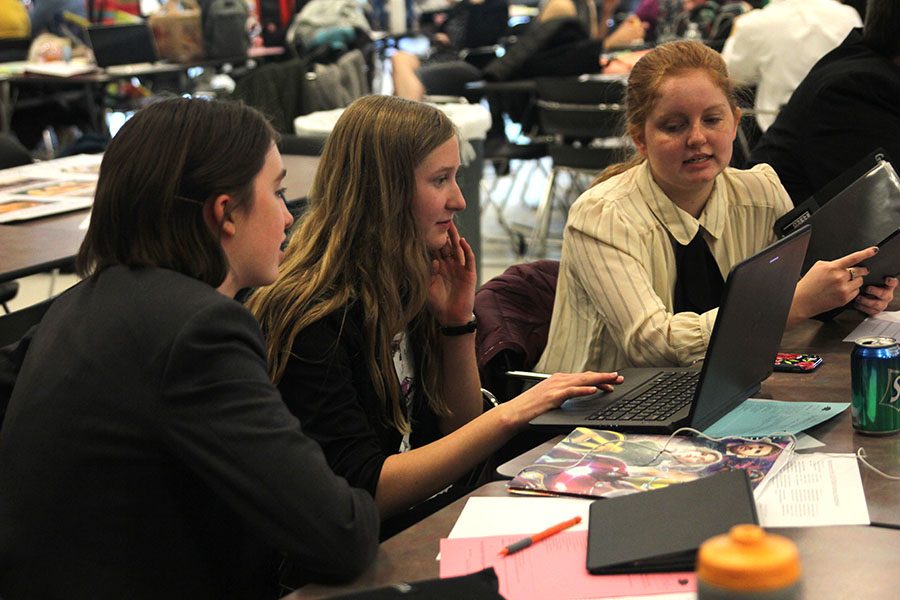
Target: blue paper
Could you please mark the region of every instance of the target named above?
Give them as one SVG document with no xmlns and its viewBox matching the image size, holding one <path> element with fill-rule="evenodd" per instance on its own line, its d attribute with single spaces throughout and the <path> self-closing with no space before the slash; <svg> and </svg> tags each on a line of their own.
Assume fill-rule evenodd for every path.
<svg viewBox="0 0 900 600">
<path fill-rule="evenodd" d="M 821 423 L 839 414 L 849 407 L 850 403 L 820 402 L 793 402 L 759 399 L 747 399 L 742 403 L 704 431 L 704 433 L 712 437 L 738 436 L 745 437 L 760 437 L 778 433 L 796 434 Z"/>
</svg>

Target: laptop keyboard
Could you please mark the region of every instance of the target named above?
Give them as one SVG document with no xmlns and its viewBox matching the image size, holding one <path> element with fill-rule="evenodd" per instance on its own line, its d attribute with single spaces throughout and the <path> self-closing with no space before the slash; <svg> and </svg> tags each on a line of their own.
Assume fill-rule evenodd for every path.
<svg viewBox="0 0 900 600">
<path fill-rule="evenodd" d="M 651 380 L 644 391 L 633 397 L 624 397 L 614 404 L 607 406 L 587 417 L 587 420 L 608 421 L 666 421 L 692 401 L 699 378 L 700 371 L 675 371 L 661 373 Z"/>
</svg>

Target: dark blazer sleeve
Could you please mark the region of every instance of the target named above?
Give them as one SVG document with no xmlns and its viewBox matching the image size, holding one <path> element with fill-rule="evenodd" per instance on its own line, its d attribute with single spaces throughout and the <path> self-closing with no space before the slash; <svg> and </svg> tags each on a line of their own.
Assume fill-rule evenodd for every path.
<svg viewBox="0 0 900 600">
<path fill-rule="evenodd" d="M 379 421 L 383 410 L 372 386 L 362 346 L 363 337 L 354 310 L 338 311 L 314 323 L 299 333 L 295 340 L 285 373 L 278 385 L 285 403 L 302 424 L 305 432 L 321 445 L 331 467 L 353 485 L 367 490 L 374 496 L 382 468 L 387 456 L 399 450 L 400 435 Z"/>
<path fill-rule="evenodd" d="M 2 425 L 9 402 L 23 361 L 35 329 L 31 328 L 23 338 L 16 342 L 0 349 L 0 427 Z"/>
<path fill-rule="evenodd" d="M 159 434 L 164 445 L 188 466 L 270 543 L 303 565 L 309 574 L 330 580 L 354 577 L 368 565 L 377 551 L 379 517 L 370 494 L 350 487 L 344 479 L 334 476 L 317 444 L 302 433 L 298 422 L 289 412 L 268 377 L 262 340 L 256 321 L 242 306 L 230 301 L 206 307 L 190 319 L 175 338 L 164 371 L 162 408 L 158 416 Z"/>
</svg>

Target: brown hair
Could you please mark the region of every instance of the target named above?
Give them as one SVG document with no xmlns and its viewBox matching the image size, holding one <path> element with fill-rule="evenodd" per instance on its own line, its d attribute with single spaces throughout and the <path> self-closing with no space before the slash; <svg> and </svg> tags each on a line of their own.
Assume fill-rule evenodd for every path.
<svg viewBox="0 0 900 600">
<path fill-rule="evenodd" d="M 110 142 L 102 160 L 89 228 L 77 256 L 78 273 L 85 277 L 95 274 L 112 265 L 153 266 L 171 269 L 218 287 L 227 275 L 228 265 L 217 236 L 203 218 L 203 205 L 223 193 L 233 196 L 235 208 L 252 200 L 252 186 L 277 135 L 260 112 L 238 103 L 172 98 L 154 103 L 136 113 Z"/>
<path fill-rule="evenodd" d="M 425 342 L 426 350 L 417 361 L 419 388 L 437 414 L 448 414 L 440 392 L 442 380 L 436 320 L 425 310 L 430 273 L 430 258 L 424 241 L 419 236 L 411 209 L 415 188 L 415 169 L 433 150 L 456 135 L 455 127 L 443 112 L 428 105 L 390 96 L 366 96 L 352 103 L 339 118 L 326 143 L 309 196 L 309 207 L 295 226 L 277 282 L 256 292 L 247 303 L 266 333 L 270 374 L 278 383 L 289 360 L 294 339 L 307 326 L 357 301 L 364 315 L 366 359 L 375 389 L 385 408 L 384 419 L 401 431 L 408 431 L 408 420 L 400 403 L 399 384 L 392 360 L 391 343 L 396 334 L 406 329 Z"/>
<path fill-rule="evenodd" d="M 700 42 L 679 40 L 662 44 L 642 57 L 634 66 L 629 76 L 626 94 L 625 134 L 633 138 L 638 136 L 643 130 L 649 115 L 657 102 L 661 85 L 665 78 L 693 70 L 704 70 L 722 91 L 733 111 L 737 110 L 737 98 L 733 81 L 729 78 L 726 65 L 719 53 Z M 620 163 L 609 166 L 591 184 L 595 185 L 642 163 L 645 159 L 641 154 L 635 151 L 629 158 Z"/>
</svg>

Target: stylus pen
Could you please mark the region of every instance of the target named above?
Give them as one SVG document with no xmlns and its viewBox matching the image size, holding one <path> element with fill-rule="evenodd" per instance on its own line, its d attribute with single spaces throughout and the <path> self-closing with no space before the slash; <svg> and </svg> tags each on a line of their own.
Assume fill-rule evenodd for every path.
<svg viewBox="0 0 900 600">
<path fill-rule="evenodd" d="M 512 554 L 528 547 L 535 543 L 571 527 L 581 522 L 581 517 L 577 516 L 571 519 L 553 526 L 545 530 L 533 535 L 517 541 L 503 548 L 499 553 L 500 556 L 506 556 Z"/>
<path fill-rule="evenodd" d="M 522 379 L 540 381 L 548 378 L 552 375 L 548 373 L 541 373 L 537 372 L 513 370 L 505 372 L 506 376 Z"/>
</svg>

